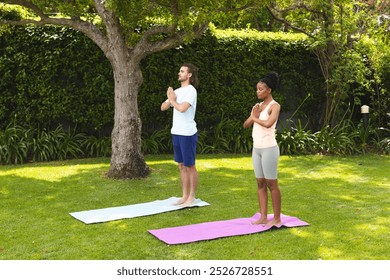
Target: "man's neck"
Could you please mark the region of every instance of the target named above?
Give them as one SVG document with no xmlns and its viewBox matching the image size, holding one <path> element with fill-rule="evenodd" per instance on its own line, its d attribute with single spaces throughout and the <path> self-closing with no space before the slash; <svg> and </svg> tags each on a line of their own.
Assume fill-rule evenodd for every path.
<svg viewBox="0 0 390 280">
<path fill-rule="evenodd" d="M 190 83 L 187 79 L 186 81 L 181 82 L 181 87 L 186 87 L 186 86 L 190 85 Z"/>
</svg>

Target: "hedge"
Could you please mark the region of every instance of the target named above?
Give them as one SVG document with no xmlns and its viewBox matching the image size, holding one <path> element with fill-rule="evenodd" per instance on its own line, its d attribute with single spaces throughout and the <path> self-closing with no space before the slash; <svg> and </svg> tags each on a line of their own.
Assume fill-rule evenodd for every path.
<svg viewBox="0 0 390 280">
<path fill-rule="evenodd" d="M 200 83 L 197 116 L 198 127 L 202 130 L 213 130 L 223 118 L 243 120 L 256 100 L 255 85 L 262 75 L 271 70 L 279 72 L 282 78 L 282 84 L 275 97 L 281 103 L 284 112 L 292 112 L 306 98 L 300 112 L 301 116 L 315 121 L 323 99 L 323 82 L 316 58 L 307 49 L 304 39 L 276 33 L 238 32 L 226 31 L 217 33 L 209 31 L 200 39 L 175 49 L 153 54 L 142 62 L 144 81 L 139 94 L 139 106 L 145 134 L 149 134 L 170 125 L 172 114 L 160 111 L 160 104 L 165 98 L 165 93 L 168 86 L 178 87 L 177 74 L 180 64 L 186 61 L 196 64 L 199 68 Z M 82 34 L 66 27 L 48 26 L 42 27 L 29 26 L 25 27 L 11 27 L 0 34 L 0 74 L 2 78 L 0 82 L 0 128 L 5 128 L 11 121 L 26 127 L 56 128 L 59 124 L 83 133 L 99 136 L 109 136 L 113 123 L 114 100 L 112 70 L 110 64 L 96 45 Z"/>
</svg>

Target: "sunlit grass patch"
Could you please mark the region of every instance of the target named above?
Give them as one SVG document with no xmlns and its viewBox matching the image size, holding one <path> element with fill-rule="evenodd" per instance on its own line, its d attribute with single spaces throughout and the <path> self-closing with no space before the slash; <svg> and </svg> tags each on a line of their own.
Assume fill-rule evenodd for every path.
<svg viewBox="0 0 390 280">
<path fill-rule="evenodd" d="M 202 155 L 198 156 L 199 186 L 198 197 L 212 205 L 206 207 L 187 209 L 144 217 L 87 225 L 69 216 L 71 212 L 104 208 L 147 202 L 181 195 L 181 188 L 177 165 L 172 161 L 172 155 L 147 156 L 146 160 L 152 171 L 148 178 L 137 180 L 112 180 L 105 177 L 109 164 L 109 158 L 87 159 L 8 166 L 0 166 L 0 259 L 220 259 L 389 259 L 390 206 L 389 166 L 390 161 L 388 156 L 369 155 L 346 157 L 313 156 L 281 157 L 279 167 L 279 179 L 282 196 L 282 213 L 288 215 L 295 216 L 309 223 L 308 227 L 274 229 L 263 233 L 225 238 L 182 245 L 168 246 L 147 232 L 152 229 L 252 216 L 258 209 L 255 180 L 249 154 L 235 155 Z M 270 202 L 269 211 L 273 213 Z"/>
</svg>

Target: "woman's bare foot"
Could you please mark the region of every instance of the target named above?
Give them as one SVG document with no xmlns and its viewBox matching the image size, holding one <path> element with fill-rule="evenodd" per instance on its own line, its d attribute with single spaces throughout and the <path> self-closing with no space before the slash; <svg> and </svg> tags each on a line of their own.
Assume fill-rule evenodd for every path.
<svg viewBox="0 0 390 280">
<path fill-rule="evenodd" d="M 258 219 L 258 220 L 251 223 L 252 225 L 256 225 L 263 224 L 263 225 L 267 224 L 268 221 L 267 218 L 262 218 Z"/>
<path fill-rule="evenodd" d="M 270 221 L 271 222 L 266 223 L 266 226 L 281 226 L 282 224 L 281 220 L 279 219 L 274 219 Z"/>
</svg>

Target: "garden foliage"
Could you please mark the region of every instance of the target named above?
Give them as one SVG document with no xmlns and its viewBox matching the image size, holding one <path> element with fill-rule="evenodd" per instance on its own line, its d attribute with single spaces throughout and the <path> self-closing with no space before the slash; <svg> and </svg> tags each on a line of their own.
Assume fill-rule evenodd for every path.
<svg viewBox="0 0 390 280">
<path fill-rule="evenodd" d="M 284 81 L 276 97 L 286 111 L 292 110 L 308 92 L 317 93 L 316 97 L 321 99 L 322 83 L 316 59 L 306 47 L 302 37 L 291 38 L 280 34 L 266 33 L 259 39 L 257 35 L 246 33 L 238 33 L 227 36 L 218 35 L 208 32 L 203 38 L 176 49 L 153 54 L 142 62 L 144 81 L 138 99 L 144 131 L 148 134 L 171 123 L 171 114 L 158 112 L 160 105 L 166 96 L 166 90 L 168 86 L 178 87 L 177 76 L 181 63 L 188 61 L 195 63 L 200 69 L 199 100 L 197 114 L 198 128 L 208 130 L 212 129 L 221 121 L 222 114 L 229 119 L 244 119 L 256 100 L 255 85 L 262 75 L 271 70 L 280 72 Z M 2 79 L 0 83 L 0 127 L 5 128 L 11 120 L 23 126 L 56 128 L 58 124 L 89 134 L 108 136 L 113 123 L 114 98 L 113 79 L 110 65 L 101 52 L 90 40 L 78 32 L 62 27 L 39 27 L 29 26 L 25 28 L 17 27 L 11 28 L 1 36 L 0 61 Z M 306 103 L 302 115 L 316 114 L 316 110 Z"/>
<path fill-rule="evenodd" d="M 360 58 L 368 77 L 359 77 L 361 82 L 350 81 L 351 95 L 350 102 L 344 106 L 346 112 L 336 127 L 321 127 L 318 121 L 324 107 L 325 94 L 324 84 L 317 61 L 307 45 L 304 37 L 290 34 L 227 30 L 223 31 L 210 30 L 202 38 L 175 49 L 154 54 L 141 62 L 144 81 L 138 97 L 139 107 L 143 126 L 142 147 L 144 153 L 149 154 L 172 152 L 170 133 L 172 112 L 160 112 L 160 103 L 165 100 L 167 86 L 178 87 L 177 74 L 182 62 L 191 62 L 199 66 L 200 84 L 198 91 L 197 121 L 199 132 L 199 142 L 198 149 L 199 153 L 246 152 L 251 151 L 251 129 L 243 129 L 242 124 L 249 114 L 252 106 L 256 101 L 255 86 L 260 77 L 268 71 L 278 71 L 281 75 L 281 85 L 274 97 L 282 106 L 282 115 L 279 121 L 277 138 L 283 154 L 349 154 L 373 151 L 389 153 L 390 148 L 388 120 L 385 115 L 378 115 L 374 109 L 368 128 L 363 128 L 359 113 L 360 97 L 375 107 L 386 106 L 388 99 L 375 99 L 378 94 L 385 96 L 390 92 L 386 81 L 388 66 L 382 61 L 388 61 L 390 55 L 383 54 L 380 59 L 374 56 L 371 60 L 366 55 L 371 53 L 367 43 L 359 48 L 366 54 Z M 43 161 L 78 157 L 109 156 L 111 147 L 110 134 L 112 128 L 114 109 L 113 82 L 111 66 L 99 49 L 85 36 L 69 28 L 52 26 L 40 27 L 3 27 L 0 31 L 0 128 L 0 163 L 19 163 L 29 161 Z M 374 94 L 369 90 L 374 86 L 381 89 Z M 378 78 L 370 79 L 375 74 Z"/>
</svg>

